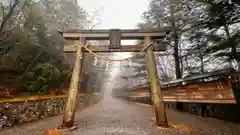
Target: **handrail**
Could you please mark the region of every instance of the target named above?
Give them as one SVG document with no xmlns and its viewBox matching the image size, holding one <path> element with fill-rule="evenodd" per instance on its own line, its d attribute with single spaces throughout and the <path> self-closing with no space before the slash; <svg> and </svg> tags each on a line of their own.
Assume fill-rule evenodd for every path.
<svg viewBox="0 0 240 135">
<path fill-rule="evenodd" d="M 168 85 L 170 84 L 183 82 L 187 81 L 191 81 L 200 79 L 204 79 L 210 77 L 218 76 L 222 75 L 224 76 L 229 74 L 230 73 L 235 71 L 235 70 L 231 68 L 227 68 L 227 69 L 220 70 L 212 72 L 200 73 L 197 75 L 192 76 L 180 79 L 177 79 L 169 82 L 161 83 L 161 85 Z"/>
<path fill-rule="evenodd" d="M 173 80 L 174 81 L 165 82 L 161 83 L 161 86 L 169 85 L 174 84 L 182 83 L 187 81 L 191 81 L 201 79 L 205 79 L 211 77 L 224 77 L 235 71 L 233 68 L 228 68 L 226 69 L 218 70 L 213 72 L 201 73 L 200 75 L 200 73 L 196 75 L 192 76 L 179 79 Z M 149 81 L 148 83 L 142 84 L 128 89 L 128 90 L 132 90 L 140 87 L 145 87 L 149 86 Z"/>
</svg>

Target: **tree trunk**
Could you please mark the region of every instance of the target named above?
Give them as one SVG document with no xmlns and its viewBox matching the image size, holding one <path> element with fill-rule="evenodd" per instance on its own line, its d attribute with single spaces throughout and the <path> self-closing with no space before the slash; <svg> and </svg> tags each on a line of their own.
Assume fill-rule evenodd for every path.
<svg viewBox="0 0 240 135">
<path fill-rule="evenodd" d="M 201 51 L 199 54 L 200 58 L 201 66 L 200 64 L 201 72 L 202 73 L 204 73 L 204 67 L 203 54 L 202 56 Z"/>
<path fill-rule="evenodd" d="M 0 25 L 0 38 L 4 33 L 4 27 L 6 26 L 7 22 L 11 17 L 13 14 L 16 7 L 19 3 L 21 1 L 17 0 L 14 0 L 14 2 L 11 6 L 8 12 L 4 18 L 3 19 L 1 24 Z"/>
<path fill-rule="evenodd" d="M 180 70 L 181 76 L 182 76 L 184 68 L 182 67 L 184 67 L 183 63 L 183 59 L 181 53 L 182 55 L 182 48 L 180 44 L 179 47 L 179 53 L 180 59 L 179 57 L 180 65 Z"/>
<path fill-rule="evenodd" d="M 177 31 L 175 18 L 174 14 L 175 12 L 174 7 L 172 3 L 172 0 L 169 0 L 170 4 L 171 21 L 173 34 L 174 42 L 174 54 L 175 68 L 176 77 L 177 79 L 182 77 L 181 72 L 180 65 L 179 50 L 179 40 Z"/>
<path fill-rule="evenodd" d="M 170 10 L 172 27 L 174 42 L 174 54 L 173 52 L 175 64 L 175 69 L 176 77 L 177 79 L 182 78 L 180 66 L 180 61 L 179 54 L 178 50 L 179 52 L 178 46 L 179 48 L 179 41 L 176 25 L 175 17 L 174 15 L 175 11 L 174 7 L 172 3 L 172 0 L 169 0 L 170 6 Z M 183 109 L 183 104 L 181 102 L 177 102 L 176 107 L 177 110 L 182 111 Z"/>
<path fill-rule="evenodd" d="M 224 28 L 227 38 L 230 39 L 231 37 L 229 30 L 229 28 L 227 24 L 223 26 L 225 27 Z M 231 47 L 231 49 L 232 55 L 237 56 L 238 54 L 237 50 L 235 46 Z M 236 60 L 235 60 L 237 64 L 237 69 L 240 70 L 240 62 Z M 229 60 L 229 67 L 232 68 L 232 61 L 234 60 Z"/>
</svg>

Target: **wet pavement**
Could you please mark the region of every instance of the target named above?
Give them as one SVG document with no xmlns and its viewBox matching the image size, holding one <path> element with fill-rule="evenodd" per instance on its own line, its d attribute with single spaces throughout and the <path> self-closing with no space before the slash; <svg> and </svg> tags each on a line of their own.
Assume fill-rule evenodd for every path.
<svg viewBox="0 0 240 135">
<path fill-rule="evenodd" d="M 231 123 L 209 118 L 205 118 L 198 116 L 192 115 L 185 113 L 181 113 L 171 110 L 167 110 L 169 122 L 175 128 L 167 129 L 161 128 L 157 128 L 153 126 L 154 122 L 155 122 L 153 112 L 151 106 L 130 102 L 124 100 L 109 98 L 107 98 L 96 104 L 83 110 L 76 113 L 76 124 L 78 124 L 79 128 L 71 132 L 66 132 L 62 135 L 236 135 L 240 134 L 240 126 L 236 124 Z M 0 133 L 0 135 L 43 135 L 44 131 L 55 128 L 59 126 L 62 120 L 62 116 L 57 116 L 55 117 L 47 118 L 41 121 L 28 124 L 5 130 Z"/>
</svg>

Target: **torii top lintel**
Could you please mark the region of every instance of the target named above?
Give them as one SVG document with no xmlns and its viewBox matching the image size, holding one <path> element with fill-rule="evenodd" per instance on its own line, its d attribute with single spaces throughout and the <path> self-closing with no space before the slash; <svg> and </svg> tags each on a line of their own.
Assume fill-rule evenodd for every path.
<svg viewBox="0 0 240 135">
<path fill-rule="evenodd" d="M 122 40 L 131 40 L 144 39 L 144 37 L 150 37 L 153 39 L 163 39 L 166 35 L 170 33 L 170 29 L 167 27 L 164 28 L 150 29 L 122 29 L 124 30 L 118 29 L 104 29 L 82 30 L 75 30 L 59 31 L 60 34 L 67 40 L 75 40 L 81 38 L 79 37 L 83 37 L 87 40 L 111 40 L 111 37 L 117 37 L 111 35 L 118 35 L 118 37 Z"/>
</svg>

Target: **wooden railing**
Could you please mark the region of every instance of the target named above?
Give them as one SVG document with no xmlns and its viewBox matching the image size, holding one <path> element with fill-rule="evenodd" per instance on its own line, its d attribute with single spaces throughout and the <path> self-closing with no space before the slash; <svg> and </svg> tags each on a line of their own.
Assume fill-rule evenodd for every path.
<svg viewBox="0 0 240 135">
<path fill-rule="evenodd" d="M 201 74 L 181 79 L 176 80 L 169 82 L 161 83 L 161 87 L 163 92 L 163 97 L 164 101 L 169 102 L 185 102 L 206 103 L 211 103 L 232 104 L 236 104 L 238 100 L 238 91 L 240 91 L 240 89 L 238 90 L 239 83 L 240 73 L 235 71 L 231 69 L 224 69 L 226 70 L 221 70 L 213 72 Z M 141 86 L 133 88 L 127 91 L 128 94 L 133 97 L 141 97 L 146 96 L 150 97 L 149 89 L 151 88 L 148 86 L 150 85 L 146 84 Z"/>
<path fill-rule="evenodd" d="M 7 103 L 20 102 L 32 101 L 45 100 L 50 100 L 63 98 L 67 98 L 68 96 L 67 94 L 63 94 L 61 95 L 40 95 L 28 96 L 16 97 L 12 98 L 8 98 L 0 99 L 0 103 L 4 103 L 9 102 Z M 89 94 L 83 93 L 79 93 L 78 96 L 81 97 L 86 96 Z"/>
</svg>

